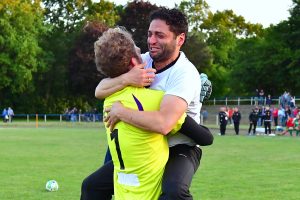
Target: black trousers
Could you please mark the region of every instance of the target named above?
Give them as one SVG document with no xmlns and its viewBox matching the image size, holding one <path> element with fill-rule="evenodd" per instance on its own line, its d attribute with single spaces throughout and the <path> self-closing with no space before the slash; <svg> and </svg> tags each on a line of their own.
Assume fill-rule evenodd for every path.
<svg viewBox="0 0 300 200">
<path fill-rule="evenodd" d="M 271 122 L 270 121 L 266 121 L 264 122 L 265 130 L 265 134 L 269 133 L 270 135 L 271 133 Z"/>
<path fill-rule="evenodd" d="M 253 134 L 256 134 L 256 130 L 257 122 L 250 122 L 249 131 L 248 129 L 248 134 L 250 134 L 252 127 L 253 125 Z"/>
<path fill-rule="evenodd" d="M 278 117 L 274 117 L 274 125 L 277 126 L 278 126 Z"/>
<path fill-rule="evenodd" d="M 220 124 L 220 131 L 221 135 L 225 135 L 226 129 L 227 124 Z"/>
<path fill-rule="evenodd" d="M 202 155 L 202 152 L 200 148 L 196 146 L 191 147 L 187 145 L 177 145 L 170 148 L 170 152 L 168 161 L 164 172 L 162 186 L 162 193 L 159 200 L 193 200 L 192 196 L 189 191 L 189 188 L 192 181 L 192 178 L 199 166 Z M 113 164 L 111 160 L 105 164 L 100 168 L 96 171 L 83 180 L 81 191 L 81 200 L 111 200 L 113 193 Z"/>
<path fill-rule="evenodd" d="M 239 127 L 240 123 L 238 122 L 234 122 L 234 127 L 236 135 L 239 135 Z"/>
</svg>

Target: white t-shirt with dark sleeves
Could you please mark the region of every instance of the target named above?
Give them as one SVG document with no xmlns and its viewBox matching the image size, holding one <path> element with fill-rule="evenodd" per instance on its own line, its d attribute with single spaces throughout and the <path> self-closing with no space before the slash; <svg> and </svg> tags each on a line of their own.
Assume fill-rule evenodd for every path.
<svg viewBox="0 0 300 200">
<path fill-rule="evenodd" d="M 191 117 L 198 123 L 200 123 L 200 110 L 203 103 L 200 103 L 201 81 L 199 73 L 195 67 L 187 58 L 183 52 L 180 52 L 180 55 L 175 64 L 168 66 L 161 70 L 157 71 L 155 78 L 153 82 L 150 87 L 152 89 L 159 90 L 163 90 L 165 93 L 165 95 L 172 95 L 180 97 L 186 101 L 188 105 L 187 114 Z M 179 133 L 180 134 L 169 134 L 168 138 L 168 142 L 170 147 L 174 146 L 178 144 L 186 144 L 191 146 L 195 146 L 196 144 L 193 140 L 188 137 L 184 135 Z M 153 61 L 148 52 L 142 55 L 143 61 L 147 63 L 146 68 L 152 68 Z"/>
</svg>

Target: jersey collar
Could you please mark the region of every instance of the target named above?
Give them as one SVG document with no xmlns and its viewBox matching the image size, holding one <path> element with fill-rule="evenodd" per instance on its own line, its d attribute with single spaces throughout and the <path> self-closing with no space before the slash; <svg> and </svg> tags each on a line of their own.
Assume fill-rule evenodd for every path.
<svg viewBox="0 0 300 200">
<path fill-rule="evenodd" d="M 181 53 L 179 53 L 178 57 L 173 61 L 167 65 L 163 68 L 159 70 L 156 71 L 156 74 L 160 73 L 168 69 L 174 65 L 177 61 L 179 58 Z M 157 69 L 155 67 L 154 60 L 152 63 L 152 68 Z"/>
</svg>

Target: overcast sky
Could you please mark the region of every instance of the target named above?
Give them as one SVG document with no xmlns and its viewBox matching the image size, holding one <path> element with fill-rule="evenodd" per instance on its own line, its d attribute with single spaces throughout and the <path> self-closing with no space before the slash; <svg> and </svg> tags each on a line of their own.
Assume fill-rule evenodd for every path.
<svg viewBox="0 0 300 200">
<path fill-rule="evenodd" d="M 257 23 L 261 23 L 264 27 L 268 27 L 271 23 L 274 24 L 278 24 L 280 21 L 285 20 L 290 16 L 288 11 L 292 5 L 292 0 L 206 0 L 210 7 L 210 9 L 213 13 L 217 10 L 221 11 L 225 9 L 229 9 L 233 10 L 236 15 L 241 15 L 245 18 L 246 22 Z M 166 6 L 171 8 L 174 7 L 175 3 L 179 4 L 182 0 L 149 0 L 149 2 L 154 3 L 161 6 Z M 125 5 L 128 0 L 108 0 L 118 5 Z"/>
</svg>

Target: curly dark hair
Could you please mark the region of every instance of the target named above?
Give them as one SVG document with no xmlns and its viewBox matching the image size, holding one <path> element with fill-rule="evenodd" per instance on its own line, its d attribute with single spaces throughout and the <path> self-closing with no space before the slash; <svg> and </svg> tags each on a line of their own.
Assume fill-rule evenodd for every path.
<svg viewBox="0 0 300 200">
<path fill-rule="evenodd" d="M 178 9 L 172 8 L 174 9 L 170 9 L 163 7 L 159 9 L 154 11 L 150 14 L 150 24 L 153 20 L 158 19 L 162 20 L 166 22 L 166 24 L 170 26 L 170 31 L 174 33 L 177 36 L 181 34 L 182 33 L 184 33 L 187 38 L 188 28 L 188 24 L 186 16 L 180 11 Z"/>
</svg>

